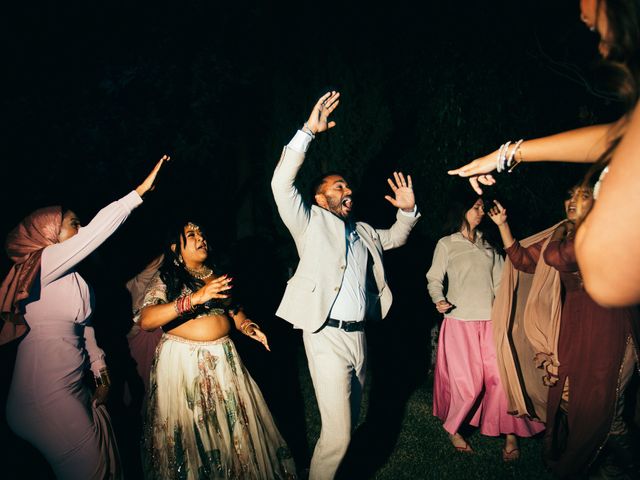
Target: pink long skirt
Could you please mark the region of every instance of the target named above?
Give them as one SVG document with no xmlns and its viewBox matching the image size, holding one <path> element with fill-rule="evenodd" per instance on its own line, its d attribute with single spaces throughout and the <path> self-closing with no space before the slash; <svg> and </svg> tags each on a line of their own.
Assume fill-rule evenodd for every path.
<svg viewBox="0 0 640 480">
<path fill-rule="evenodd" d="M 529 437 L 544 430 L 544 424 L 523 418 L 518 418 L 507 413 L 507 398 L 502 387 L 498 369 L 491 321 L 464 321 L 445 317 L 440 332 L 434 382 L 434 396 L 433 413 L 443 421 L 445 430 L 452 434 L 456 433 L 464 422 L 479 428 L 482 435 L 495 436 L 502 434 L 514 434 L 521 437 Z"/>
</svg>

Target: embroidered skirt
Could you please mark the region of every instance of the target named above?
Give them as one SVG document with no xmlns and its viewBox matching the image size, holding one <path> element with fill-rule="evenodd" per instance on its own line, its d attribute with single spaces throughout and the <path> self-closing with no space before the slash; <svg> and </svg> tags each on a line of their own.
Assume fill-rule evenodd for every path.
<svg viewBox="0 0 640 480">
<path fill-rule="evenodd" d="M 229 337 L 204 342 L 187 340 L 165 333 L 159 343 L 151 370 L 145 437 L 145 476 L 149 479 L 289 479 L 296 478 L 295 466 L 291 455 L 277 428 L 259 389 L 243 365 L 232 342 Z"/>
</svg>

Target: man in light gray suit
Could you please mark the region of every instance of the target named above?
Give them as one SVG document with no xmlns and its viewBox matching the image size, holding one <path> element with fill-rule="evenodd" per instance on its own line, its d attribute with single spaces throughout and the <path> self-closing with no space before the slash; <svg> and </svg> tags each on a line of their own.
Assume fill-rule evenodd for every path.
<svg viewBox="0 0 640 480">
<path fill-rule="evenodd" d="M 387 180 L 395 196 L 384 196 L 398 211 L 395 223 L 387 230 L 375 229 L 363 222 L 353 222 L 349 219 L 353 203 L 351 190 L 341 174 L 329 174 L 321 177 L 315 186 L 314 206 L 307 205 L 293 183 L 303 163 L 309 144 L 316 135 L 336 125 L 327 119 L 339 103 L 339 92 L 327 92 L 315 105 L 308 120 L 285 148 L 273 176 L 271 185 L 280 216 L 293 237 L 300 259 L 296 272 L 289 281 L 277 315 L 303 331 L 303 339 L 321 417 L 322 429 L 311 462 L 309 480 L 333 479 L 349 445 L 352 430 L 358 419 L 366 365 L 365 319 L 380 319 L 385 317 L 392 303 L 392 296 L 386 281 L 382 259 L 382 251 L 403 245 L 418 219 L 411 179 L 394 172 L 394 180 Z"/>
</svg>

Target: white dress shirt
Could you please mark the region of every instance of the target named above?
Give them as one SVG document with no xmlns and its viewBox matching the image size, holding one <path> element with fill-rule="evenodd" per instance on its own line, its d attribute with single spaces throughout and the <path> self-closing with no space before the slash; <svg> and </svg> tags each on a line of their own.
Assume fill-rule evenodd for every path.
<svg viewBox="0 0 640 480">
<path fill-rule="evenodd" d="M 364 320 L 366 309 L 366 280 L 368 253 L 367 249 L 355 229 L 355 225 L 351 224 L 345 224 L 345 237 L 347 248 L 345 271 L 340 289 L 330 312 L 330 317 L 338 320 L 349 321 L 359 321 Z"/>
</svg>

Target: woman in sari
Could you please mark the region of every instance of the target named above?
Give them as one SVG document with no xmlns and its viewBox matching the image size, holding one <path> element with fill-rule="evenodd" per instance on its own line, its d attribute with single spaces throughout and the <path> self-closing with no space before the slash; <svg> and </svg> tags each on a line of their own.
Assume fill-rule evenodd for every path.
<svg viewBox="0 0 640 480">
<path fill-rule="evenodd" d="M 565 202 L 566 220 L 558 225 L 543 238 L 526 246 L 514 239 L 508 224 L 506 210 L 498 201 L 488 214 L 498 227 L 510 262 L 517 270 L 541 276 L 540 266 L 555 270 L 560 282 L 548 281 L 561 301 L 561 312 L 557 332 L 549 332 L 549 342 L 534 350 L 536 364 L 545 371 L 532 378 L 528 382 L 544 382 L 548 389 L 545 417 L 547 426 L 544 445 L 544 459 L 548 466 L 561 478 L 585 475 L 608 439 L 613 450 L 617 450 L 621 466 L 630 474 L 637 474 L 631 453 L 619 447 L 623 444 L 627 428 L 622 418 L 622 394 L 632 375 L 635 359 L 632 325 L 636 315 L 636 308 L 604 308 L 597 304 L 585 291 L 575 256 L 575 223 L 587 212 L 593 202 L 592 189 L 578 186 L 571 189 Z M 547 301 L 554 293 L 541 295 L 532 285 L 537 294 L 529 293 L 523 328 L 526 335 L 536 336 L 552 318 L 542 319 L 541 328 L 533 328 L 526 323 L 540 301 Z M 522 353 L 520 361 L 531 362 L 531 355 Z M 507 381 L 519 382 L 514 372 Z M 539 385 L 528 384 L 523 387 L 535 390 Z M 541 345 L 537 340 L 531 339 L 533 345 Z"/>
</svg>

